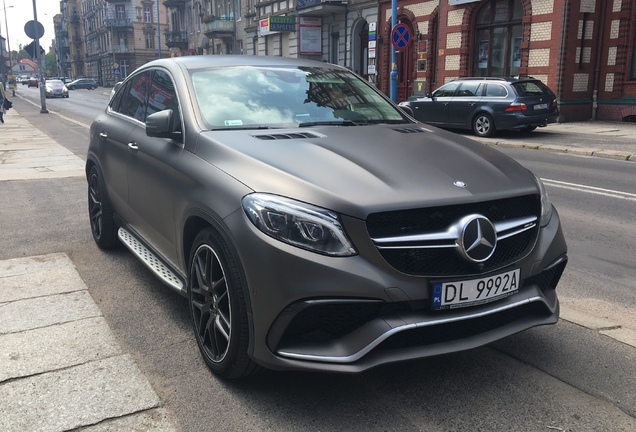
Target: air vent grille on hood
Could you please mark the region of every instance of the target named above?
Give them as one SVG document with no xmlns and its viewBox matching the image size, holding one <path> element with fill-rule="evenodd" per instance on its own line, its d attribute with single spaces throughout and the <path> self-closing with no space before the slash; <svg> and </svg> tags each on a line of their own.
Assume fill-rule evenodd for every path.
<svg viewBox="0 0 636 432">
<path fill-rule="evenodd" d="M 254 138 L 265 140 L 272 140 L 295 139 L 321 138 L 321 136 L 308 132 L 301 132 L 299 133 L 287 133 L 273 134 L 253 135 Z"/>
<path fill-rule="evenodd" d="M 391 128 L 394 130 L 398 132 L 407 134 L 416 133 L 433 132 L 430 130 L 425 128 L 417 127 L 413 127 L 409 128 Z"/>
</svg>

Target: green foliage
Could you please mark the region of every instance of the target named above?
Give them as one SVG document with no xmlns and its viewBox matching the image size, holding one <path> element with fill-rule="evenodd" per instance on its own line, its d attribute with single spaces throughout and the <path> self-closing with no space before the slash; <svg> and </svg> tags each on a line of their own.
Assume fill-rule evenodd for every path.
<svg viewBox="0 0 636 432">
<path fill-rule="evenodd" d="M 47 54 L 45 54 L 44 59 L 45 64 L 43 65 L 46 76 L 58 76 L 58 68 L 56 54 L 52 49 Z"/>
</svg>

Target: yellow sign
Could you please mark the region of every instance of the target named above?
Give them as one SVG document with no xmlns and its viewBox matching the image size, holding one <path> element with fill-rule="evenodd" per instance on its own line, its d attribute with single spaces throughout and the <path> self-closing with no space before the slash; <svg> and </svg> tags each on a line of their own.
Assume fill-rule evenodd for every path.
<svg viewBox="0 0 636 432">
<path fill-rule="evenodd" d="M 9 75 L 8 78 L 8 90 L 11 90 L 15 91 L 17 88 L 17 77 L 14 75 Z"/>
</svg>

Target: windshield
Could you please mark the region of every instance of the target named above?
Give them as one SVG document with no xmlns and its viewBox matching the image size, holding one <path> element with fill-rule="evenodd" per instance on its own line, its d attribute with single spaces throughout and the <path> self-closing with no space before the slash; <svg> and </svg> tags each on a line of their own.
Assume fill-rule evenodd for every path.
<svg viewBox="0 0 636 432">
<path fill-rule="evenodd" d="M 209 128 L 284 127 L 310 125 L 317 123 L 346 123 L 350 124 L 379 123 L 401 123 L 406 121 L 402 114 L 373 88 L 354 74 L 347 71 L 316 67 L 267 67 L 240 66 L 198 70 L 191 74 L 197 104 L 203 118 Z"/>
<path fill-rule="evenodd" d="M 62 81 L 58 80 L 46 80 L 46 84 L 48 85 L 55 86 L 60 86 L 64 85 Z"/>
</svg>

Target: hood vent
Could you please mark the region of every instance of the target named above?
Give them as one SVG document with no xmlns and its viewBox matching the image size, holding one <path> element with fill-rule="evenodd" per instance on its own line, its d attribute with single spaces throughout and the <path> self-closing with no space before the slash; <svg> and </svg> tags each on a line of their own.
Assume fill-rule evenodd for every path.
<svg viewBox="0 0 636 432">
<path fill-rule="evenodd" d="M 410 128 L 391 128 L 395 131 L 402 133 L 409 134 L 416 133 L 433 132 L 429 129 L 420 127 L 412 127 Z"/>
<path fill-rule="evenodd" d="M 271 134 L 255 135 L 251 135 L 255 138 L 263 140 L 273 140 L 296 139 L 321 138 L 323 137 L 309 132 L 302 132 L 300 133 L 291 133 Z"/>
</svg>

